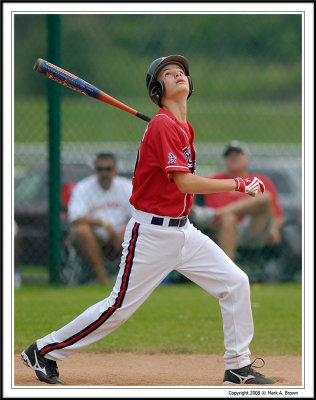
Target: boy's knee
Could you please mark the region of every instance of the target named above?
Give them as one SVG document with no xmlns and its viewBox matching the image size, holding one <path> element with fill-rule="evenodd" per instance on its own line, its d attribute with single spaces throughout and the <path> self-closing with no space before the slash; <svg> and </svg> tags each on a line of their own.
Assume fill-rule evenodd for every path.
<svg viewBox="0 0 316 400">
<path fill-rule="evenodd" d="M 240 268 L 236 277 L 235 276 L 236 285 L 239 289 L 243 291 L 248 290 L 250 286 L 249 282 L 249 278 L 247 274 L 243 271 Z"/>
</svg>

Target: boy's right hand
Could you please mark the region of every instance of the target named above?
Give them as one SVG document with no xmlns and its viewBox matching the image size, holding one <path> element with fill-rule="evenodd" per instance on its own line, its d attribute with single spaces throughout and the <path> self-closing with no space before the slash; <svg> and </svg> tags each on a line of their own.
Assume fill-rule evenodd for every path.
<svg viewBox="0 0 316 400">
<path fill-rule="evenodd" d="M 238 178 L 234 178 L 234 179 L 236 183 L 236 188 L 235 190 L 240 192 L 245 193 L 251 196 L 255 196 L 258 194 L 259 190 L 263 193 L 265 192 L 265 186 L 263 182 L 259 179 L 257 177 L 242 179 L 244 178 L 236 177 Z"/>
</svg>

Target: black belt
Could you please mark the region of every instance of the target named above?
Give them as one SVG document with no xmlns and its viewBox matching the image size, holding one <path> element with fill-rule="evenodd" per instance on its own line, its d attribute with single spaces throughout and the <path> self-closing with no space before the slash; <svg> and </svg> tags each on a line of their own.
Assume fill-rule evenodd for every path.
<svg viewBox="0 0 316 400">
<path fill-rule="evenodd" d="M 186 217 L 182 218 L 170 218 L 168 225 L 170 227 L 183 227 L 186 223 L 188 218 Z M 162 226 L 163 225 L 164 219 L 163 217 L 152 217 L 151 224 Z"/>
</svg>

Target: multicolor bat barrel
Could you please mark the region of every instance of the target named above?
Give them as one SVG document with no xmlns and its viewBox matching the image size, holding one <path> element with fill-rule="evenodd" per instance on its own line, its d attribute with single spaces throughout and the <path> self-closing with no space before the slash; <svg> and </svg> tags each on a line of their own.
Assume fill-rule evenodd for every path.
<svg viewBox="0 0 316 400">
<path fill-rule="evenodd" d="M 91 97 L 98 98 L 99 94 L 101 91 L 97 88 L 67 71 L 55 65 L 44 60 L 39 58 L 33 67 L 34 71 L 39 72 L 43 74 L 47 77 L 54 80 L 63 85 L 69 88 Z"/>
<path fill-rule="evenodd" d="M 67 87 L 85 95 L 92 97 L 121 109 L 134 115 L 148 122 L 151 120 L 150 118 L 114 98 L 80 78 L 73 74 L 45 60 L 38 58 L 36 62 L 33 67 L 34 71 L 44 74 L 48 78 L 53 80 Z"/>
</svg>

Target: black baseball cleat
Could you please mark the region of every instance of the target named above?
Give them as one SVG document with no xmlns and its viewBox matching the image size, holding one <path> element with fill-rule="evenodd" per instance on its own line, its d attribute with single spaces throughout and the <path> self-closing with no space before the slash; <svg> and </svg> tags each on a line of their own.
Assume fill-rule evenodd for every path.
<svg viewBox="0 0 316 400">
<path fill-rule="evenodd" d="M 224 374 L 223 384 L 259 384 L 263 385 L 268 384 L 273 384 L 276 382 L 272 379 L 268 378 L 261 374 L 253 370 L 252 365 L 256 368 L 261 368 L 266 364 L 262 358 L 256 358 L 252 363 L 244 367 L 237 369 L 225 370 L 225 376 Z M 257 359 L 263 360 L 263 365 L 259 367 L 253 365 Z"/>
<path fill-rule="evenodd" d="M 38 349 L 36 342 L 34 342 L 26 349 L 20 354 L 24 362 L 28 367 L 32 368 L 35 373 L 38 380 L 51 384 L 64 384 L 64 382 L 59 379 L 59 375 L 57 366 L 56 362 L 46 358 L 41 355 Z"/>
</svg>

